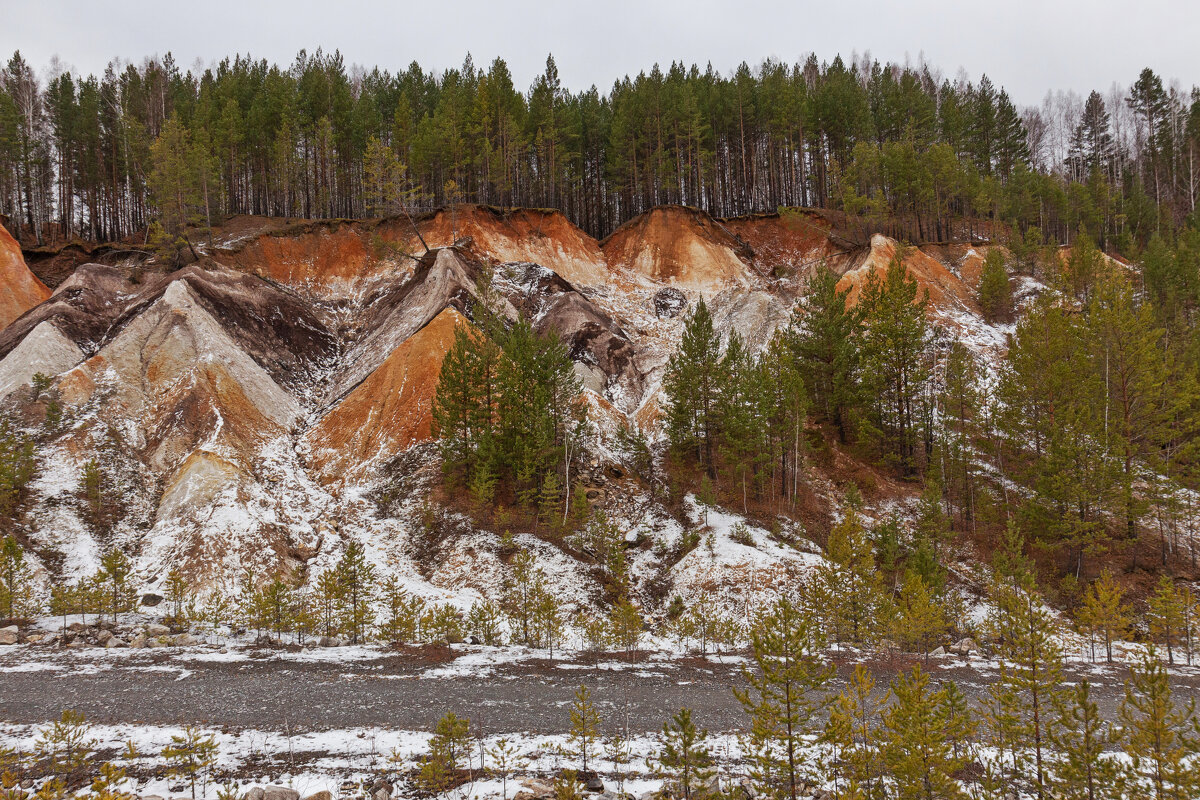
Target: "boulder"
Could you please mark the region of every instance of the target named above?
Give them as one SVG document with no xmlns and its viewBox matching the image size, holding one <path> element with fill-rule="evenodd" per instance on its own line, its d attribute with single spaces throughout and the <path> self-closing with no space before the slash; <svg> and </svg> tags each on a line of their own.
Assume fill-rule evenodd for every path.
<svg viewBox="0 0 1200 800">
<path fill-rule="evenodd" d="M 34 634 L 29 636 L 28 636 L 26 641 L 31 644 L 37 644 L 42 642 L 45 638 L 45 636 L 41 634 Z"/>
<path fill-rule="evenodd" d="M 980 649 L 976 642 L 970 637 L 965 637 L 955 644 L 954 647 L 955 651 L 962 655 L 966 656 L 973 652 L 979 652 Z"/>
<path fill-rule="evenodd" d="M 930 653 L 930 657 L 938 657 L 946 655 L 946 651 L 944 647 L 939 647 Z"/>
<path fill-rule="evenodd" d="M 653 298 L 655 313 L 658 318 L 672 318 L 678 316 L 688 305 L 687 299 L 683 292 L 673 287 L 667 287 L 657 291 Z"/>
<path fill-rule="evenodd" d="M 326 790 L 322 790 L 308 796 L 303 800 L 332 800 L 332 796 L 330 792 Z"/>
<path fill-rule="evenodd" d="M 140 649 L 145 647 L 147 643 L 146 635 L 143 633 L 138 633 L 129 643 L 129 647 L 135 649 Z"/>
<path fill-rule="evenodd" d="M 4 628 L 0 628 L 0 645 L 14 645 L 18 643 L 19 637 L 19 630 L 17 626 L 13 625 Z"/>
<path fill-rule="evenodd" d="M 160 595 L 152 593 L 145 593 L 141 599 L 141 605 L 149 607 L 155 607 L 159 605 L 164 598 Z"/>
<path fill-rule="evenodd" d="M 81 622 L 72 622 L 66 629 L 75 634 L 78 634 L 88 630 L 90 627 Z"/>
<path fill-rule="evenodd" d="M 96 635 L 96 641 L 98 645 L 106 646 L 108 642 L 114 638 L 114 634 L 110 631 L 106 629 L 100 629 Z"/>
<path fill-rule="evenodd" d="M 265 792 L 263 788 L 258 786 L 254 786 L 245 793 L 243 800 L 264 800 Z"/>
<path fill-rule="evenodd" d="M 515 796 L 512 800 L 549 800 L 554 797 L 554 789 L 552 783 L 538 779 L 530 778 L 520 781 L 521 790 Z"/>
<path fill-rule="evenodd" d="M 264 795 L 262 800 L 299 800 L 299 792 L 290 788 L 275 786 L 268 786 L 263 789 Z"/>
<path fill-rule="evenodd" d="M 187 633 L 182 633 L 174 638 L 173 643 L 175 646 L 180 647 L 191 646 L 199 643 L 199 640 Z"/>
<path fill-rule="evenodd" d="M 112 635 L 106 642 L 105 647 L 109 649 L 126 648 L 130 645 L 121 638 Z"/>
<path fill-rule="evenodd" d="M 603 792 L 605 787 L 602 779 L 596 772 L 588 772 L 577 776 L 578 780 L 582 783 L 586 791 L 596 793 Z"/>
<path fill-rule="evenodd" d="M 341 646 L 341 641 L 334 637 L 322 636 L 317 639 L 317 645 L 321 647 L 336 647 Z"/>
<path fill-rule="evenodd" d="M 170 629 L 166 626 L 161 624 L 151 623 L 146 626 L 145 634 L 149 637 L 153 637 L 166 636 L 170 634 Z"/>
<path fill-rule="evenodd" d="M 155 795 L 143 795 L 139 796 L 139 800 L 164 800 L 163 796 Z"/>
</svg>

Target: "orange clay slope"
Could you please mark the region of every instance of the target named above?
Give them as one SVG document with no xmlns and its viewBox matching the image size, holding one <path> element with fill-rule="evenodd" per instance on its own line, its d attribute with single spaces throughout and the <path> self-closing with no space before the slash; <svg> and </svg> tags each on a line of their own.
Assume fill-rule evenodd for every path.
<svg viewBox="0 0 1200 800">
<path fill-rule="evenodd" d="M 19 245 L 2 225 L 0 228 L 0 329 L 4 328 L 31 308 L 49 298 L 51 292 L 27 267 Z"/>
</svg>

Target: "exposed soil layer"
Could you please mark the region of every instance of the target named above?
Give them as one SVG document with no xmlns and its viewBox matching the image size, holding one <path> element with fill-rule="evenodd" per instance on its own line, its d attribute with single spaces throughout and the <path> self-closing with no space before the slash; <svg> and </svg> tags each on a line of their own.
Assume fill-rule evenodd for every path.
<svg viewBox="0 0 1200 800">
<path fill-rule="evenodd" d="M 753 215 L 722 220 L 724 227 L 749 245 L 753 251 L 755 264 L 760 271 L 776 277 L 790 277 L 802 280 L 811 276 L 822 262 L 836 271 L 843 272 L 849 263 L 845 253 L 830 241 L 830 223 L 818 215 L 800 209 L 783 213 Z"/>
<path fill-rule="evenodd" d="M 975 294 L 967 284 L 942 263 L 920 249 L 900 246 L 896 241 L 877 234 L 871 239 L 871 247 L 861 264 L 846 272 L 838 283 L 838 290 L 849 290 L 849 303 L 856 303 L 872 269 L 876 270 L 881 278 L 899 252 L 903 253 L 903 264 L 907 268 L 909 276 L 917 282 L 919 294 L 927 291 L 931 305 L 943 309 L 964 308 L 974 312 L 979 312 Z"/>
<path fill-rule="evenodd" d="M 605 255 L 596 241 L 555 210 L 525 209 L 503 209 L 479 206 L 463 206 L 453 209 L 441 209 L 418 220 L 417 225 L 426 244 L 431 248 L 445 246 L 469 237 L 471 252 L 480 258 L 494 262 L 531 262 L 546 267 L 576 286 L 591 286 L 604 284 L 610 278 Z M 409 250 L 420 253 L 420 242 L 413 236 L 408 239 Z"/>
<path fill-rule="evenodd" d="M 429 439 L 432 404 L 443 359 L 453 342 L 456 327 L 468 323 L 455 309 L 447 308 L 425 326 L 396 347 L 383 363 L 326 414 L 308 434 L 316 465 L 326 480 L 345 479 L 373 466 L 387 461 L 417 442 Z"/>
<path fill-rule="evenodd" d="M 49 297 L 51 291 L 27 268 L 20 246 L 7 230 L 0 226 L 0 330 L 29 310 Z"/>
<path fill-rule="evenodd" d="M 600 243 L 610 267 L 627 269 L 655 281 L 677 285 L 691 290 L 711 292 L 727 284 L 746 284 L 752 281 L 754 252 L 752 247 L 725 226 L 702 212 L 681 206 L 666 206 L 656 208 L 625 223 Z"/>
</svg>

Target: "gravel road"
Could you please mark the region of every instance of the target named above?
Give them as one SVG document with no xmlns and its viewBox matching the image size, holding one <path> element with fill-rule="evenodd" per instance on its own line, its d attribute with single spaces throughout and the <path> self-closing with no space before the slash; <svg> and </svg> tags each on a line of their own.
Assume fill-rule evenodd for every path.
<svg viewBox="0 0 1200 800">
<path fill-rule="evenodd" d="M 529 660 L 487 665 L 487 652 L 469 654 L 425 651 L 354 660 L 309 661 L 278 654 L 235 661 L 201 661 L 185 652 L 137 651 L 114 657 L 102 651 L 76 651 L 55 656 L 55 651 L 7 648 L 0 655 L 0 722 L 39 725 L 68 708 L 79 710 L 95 723 L 198 724 L 223 728 L 302 731 L 375 726 L 427 731 L 446 711 L 468 716 L 482 733 L 527 731 L 545 734 L 563 733 L 569 725 L 567 708 L 580 684 L 587 684 L 608 725 L 628 723 L 630 730 L 657 731 L 666 717 L 682 706 L 692 707 L 698 724 L 713 731 L 734 731 L 746 721 L 731 688 L 742 683 L 739 665 L 695 658 L 625 664 L 610 659 L 600 663 Z M 968 695 L 978 699 L 992 676 L 986 662 L 942 663 L 931 668 L 935 680 L 954 678 Z M 1083 667 L 1105 714 L 1113 715 L 1123 695 L 1124 667 Z M 1200 670 L 1184 669 L 1175 674 L 1175 689 L 1181 698 L 1200 695 Z M 884 686 L 907 662 L 872 663 L 879 685 Z M 1081 672 L 1067 671 L 1066 683 L 1080 679 Z M 850 666 L 840 665 L 840 677 Z"/>
</svg>

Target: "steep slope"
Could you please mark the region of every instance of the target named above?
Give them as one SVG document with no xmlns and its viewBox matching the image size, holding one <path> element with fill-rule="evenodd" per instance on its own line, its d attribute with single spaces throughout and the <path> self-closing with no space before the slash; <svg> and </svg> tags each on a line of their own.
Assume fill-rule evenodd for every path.
<svg viewBox="0 0 1200 800">
<path fill-rule="evenodd" d="M 668 565 L 663 556 L 699 524 L 697 514 L 667 506 L 630 475 L 617 432 L 630 422 L 661 443 L 662 374 L 700 295 L 708 304 L 721 339 L 737 334 L 756 351 L 786 322 L 816 263 L 830 263 L 856 297 L 871 266 L 885 269 L 897 243 L 877 236 L 866 253 L 839 242 L 821 216 L 797 212 L 714 221 L 702 212 L 676 207 L 654 209 L 623 226 L 600 246 L 555 212 L 463 206 L 410 219 L 302 223 L 246 217 L 228 221 L 200 262 L 165 275 L 150 263 L 136 283 L 121 267 L 82 265 L 45 300 L 0 333 L 0 401 L 37 437 L 39 473 L 18 521 L 30 540 L 71 575 L 91 571 L 97 554 L 116 543 L 130 553 L 145 587 L 156 587 L 167 569 L 177 565 L 201 587 L 230 581 L 244 565 L 298 575 L 328 566 L 349 540 L 361 541 L 372 561 L 426 597 L 487 597 L 507 570 L 497 532 L 481 531 L 441 499 L 440 465 L 429 432 L 439 370 L 457 329 L 478 318 L 479 280 L 489 274 L 498 312 L 511 320 L 524 313 L 538 331 L 561 335 L 584 383 L 591 424 L 588 451 L 572 473 L 592 502 L 607 504 L 621 526 L 647 537 L 628 549 L 637 591 L 739 594 L 747 578 L 766 588 L 806 562 L 755 527 L 753 548 L 718 532 L 716 555 L 698 552 Z M 980 320 L 966 274 L 974 256 L 965 250 L 931 249 L 907 252 L 904 262 L 932 298 L 932 315 L 983 351 L 1003 347 L 1003 335 Z M 516 528 L 510 532 L 536 549 L 581 602 L 593 601 L 588 562 Z M 90 460 L 100 464 L 110 508 L 90 509 L 80 478 Z M 819 531 L 837 493 L 823 483 L 810 511 Z M 37 372 L 56 378 L 38 406 L 24 388 Z M 41 426 L 47 397 L 62 403 L 63 425 Z M 436 538 L 425 514 L 438 515 Z M 431 250 L 416 240 L 414 223 Z"/>
<path fill-rule="evenodd" d="M 641 277 L 693 291 L 712 293 L 730 285 L 747 285 L 756 281 L 752 266 L 753 250 L 724 226 L 701 211 L 678 206 L 657 207 L 625 223 L 600 243 L 610 268 L 627 270 Z"/>
<path fill-rule="evenodd" d="M 99 419 L 127 430 L 129 439 L 142 451 L 145 462 L 155 470 L 169 470 L 199 447 L 226 454 L 247 454 L 270 437 L 290 428 L 300 414 L 299 403 L 241 348 L 235 340 L 203 306 L 184 279 L 172 280 L 160 298 L 128 322 L 121 332 L 93 356 L 63 377 L 58 387 L 66 404 L 76 407 L 95 401 Z"/>
<path fill-rule="evenodd" d="M 27 267 L 19 245 L 2 225 L 0 225 L 0 329 L 3 329 L 31 308 L 45 300 L 50 294 L 49 290 Z"/>
<path fill-rule="evenodd" d="M 470 324 L 454 308 L 445 308 L 428 324 L 406 339 L 364 380 L 322 417 L 304 436 L 311 453 L 311 462 L 325 481 L 342 481 L 366 475 L 373 468 L 388 461 L 411 446 L 429 438 L 432 404 L 442 362 L 452 343 L 456 326 Z"/>
<path fill-rule="evenodd" d="M 934 309 L 965 309 L 977 314 L 978 306 L 973 291 L 944 264 L 917 248 L 903 248 L 894 240 L 879 234 L 872 236 L 870 249 L 861 264 L 845 273 L 837 285 L 839 290 L 849 290 L 848 302 L 855 304 L 871 270 L 875 269 L 882 275 L 899 251 L 903 251 L 903 262 L 911 278 L 917 282 L 919 291 L 928 291 L 930 302 Z"/>
</svg>

